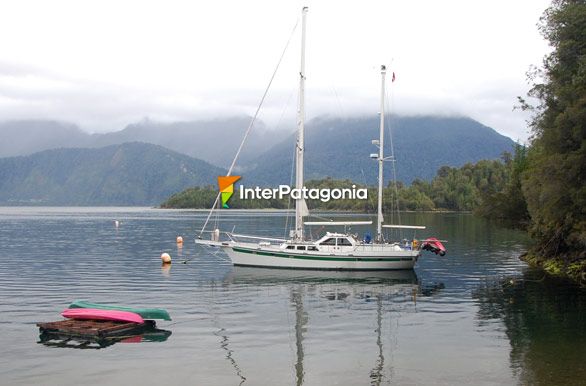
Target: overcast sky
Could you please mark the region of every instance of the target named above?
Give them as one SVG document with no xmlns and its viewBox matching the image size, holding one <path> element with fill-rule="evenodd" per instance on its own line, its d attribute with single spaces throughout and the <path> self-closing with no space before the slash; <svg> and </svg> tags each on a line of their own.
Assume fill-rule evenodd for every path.
<svg viewBox="0 0 586 386">
<path fill-rule="evenodd" d="M 253 114 L 282 51 L 298 19 L 303 5 L 309 5 L 307 33 L 307 118 L 328 114 L 335 116 L 376 114 L 378 110 L 380 64 L 387 64 L 397 75 L 390 92 L 390 109 L 399 114 L 437 114 L 469 116 L 516 140 L 527 139 L 526 114 L 513 110 L 518 95 L 524 96 L 529 88 L 525 74 L 531 65 L 539 65 L 549 48 L 537 31 L 537 21 L 549 2 L 545 0 L 440 1 L 338 0 L 287 1 L 283 0 L 166 1 L 44 1 L 19 0 L 0 2 L 0 120 L 37 118 L 70 121 L 89 131 L 113 131 L 144 118 L 168 121 L 218 117 L 237 114 Z M 296 105 L 300 30 L 298 26 L 260 117 L 271 128 L 293 128 Z"/>
</svg>

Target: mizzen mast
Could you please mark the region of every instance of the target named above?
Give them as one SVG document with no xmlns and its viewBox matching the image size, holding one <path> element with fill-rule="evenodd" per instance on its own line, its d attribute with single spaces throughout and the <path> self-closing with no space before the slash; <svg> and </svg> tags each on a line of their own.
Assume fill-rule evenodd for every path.
<svg viewBox="0 0 586 386">
<path fill-rule="evenodd" d="M 376 241 L 383 242 L 382 228 L 382 224 L 384 221 L 382 208 L 383 186 L 383 172 L 384 152 L 384 122 L 385 112 L 384 108 L 385 86 L 386 65 L 381 65 L 381 89 L 380 112 L 380 131 L 378 147 L 379 145 L 379 154 L 377 160 L 379 164 L 378 183 L 378 200 L 377 221 L 377 232 Z"/>
<path fill-rule="evenodd" d="M 306 16 L 309 8 L 305 6 L 302 10 L 302 27 L 301 50 L 301 56 L 299 92 L 299 98 L 297 124 L 298 128 L 295 157 L 296 185 L 296 189 L 302 189 L 304 184 L 304 136 L 305 106 L 304 94 L 305 82 L 305 45 L 306 23 Z M 303 217 L 308 215 L 307 205 L 304 198 L 296 199 L 295 214 L 295 228 L 293 238 L 298 241 L 303 240 Z"/>
</svg>

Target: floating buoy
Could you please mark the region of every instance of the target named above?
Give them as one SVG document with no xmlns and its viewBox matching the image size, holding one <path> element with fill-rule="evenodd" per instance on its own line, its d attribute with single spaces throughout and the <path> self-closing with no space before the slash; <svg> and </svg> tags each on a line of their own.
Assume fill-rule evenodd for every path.
<svg viewBox="0 0 586 386">
<path fill-rule="evenodd" d="M 119 227 L 120 223 L 118 220 L 114 220 L 114 225 L 117 229 Z"/>
<path fill-rule="evenodd" d="M 161 261 L 165 264 L 170 264 L 171 262 L 171 256 L 167 253 L 162 253 L 161 256 Z"/>
<path fill-rule="evenodd" d="M 177 244 L 181 244 L 183 243 L 183 239 L 182 236 L 177 236 L 176 240 Z"/>
</svg>

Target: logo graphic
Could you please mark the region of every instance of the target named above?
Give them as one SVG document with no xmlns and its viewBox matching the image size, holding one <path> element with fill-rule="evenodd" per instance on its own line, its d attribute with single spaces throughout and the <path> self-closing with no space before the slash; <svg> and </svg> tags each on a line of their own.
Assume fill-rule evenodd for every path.
<svg viewBox="0 0 586 386">
<path fill-rule="evenodd" d="M 234 183 L 239 180 L 242 176 L 218 176 L 218 181 L 219 189 L 221 193 L 222 208 L 228 208 L 230 207 L 226 204 L 234 192 Z"/>
</svg>

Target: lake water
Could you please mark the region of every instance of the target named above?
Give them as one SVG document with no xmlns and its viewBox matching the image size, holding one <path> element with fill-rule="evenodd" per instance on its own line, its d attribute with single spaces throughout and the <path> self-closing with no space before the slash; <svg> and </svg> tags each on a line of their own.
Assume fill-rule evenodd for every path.
<svg viewBox="0 0 586 386">
<path fill-rule="evenodd" d="M 196 246 L 192 240 L 207 214 L 200 211 L 174 211 L 139 208 L 0 208 L 0 385 L 164 384 L 235 385 L 425 385 L 586 384 L 586 291 L 547 277 L 518 260 L 529 241 L 522 233 L 500 228 L 467 214 L 403 214 L 403 223 L 428 225 L 427 235 L 449 240 L 445 258 L 424 252 L 414 271 L 366 273 L 323 272 L 233 268 L 223 253 Z M 62 347 L 41 343 L 36 323 L 60 320 L 60 313 L 75 298 L 98 302 L 167 308 L 174 321 L 156 323 L 166 333 L 139 343 L 121 342 L 103 347 L 64 342 Z M 282 237 L 287 219 L 283 212 L 243 212 L 226 210 L 219 219 L 225 229 Z M 169 252 L 175 260 L 170 267 L 161 267 L 160 253 Z M 186 240 L 182 249 L 174 241 L 179 234 Z M 335 214 L 327 217 L 358 218 L 351 215 Z"/>
</svg>

